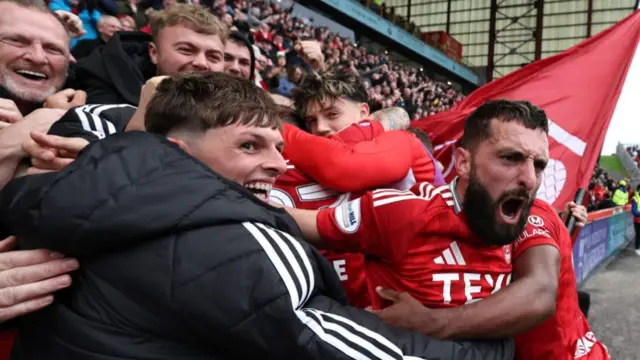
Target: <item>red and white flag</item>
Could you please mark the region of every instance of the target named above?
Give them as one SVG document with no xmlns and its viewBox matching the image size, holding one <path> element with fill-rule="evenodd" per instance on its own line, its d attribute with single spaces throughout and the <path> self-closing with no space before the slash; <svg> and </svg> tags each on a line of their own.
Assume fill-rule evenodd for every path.
<svg viewBox="0 0 640 360">
<path fill-rule="evenodd" d="M 609 125 L 626 82 L 633 81 L 627 75 L 635 57 L 636 67 L 640 67 L 640 50 L 636 52 L 640 37 L 640 11 L 637 11 L 605 31 L 557 55 L 537 61 L 525 67 L 487 84 L 476 90 L 451 110 L 412 122 L 412 127 L 420 128 L 429 134 L 434 145 L 436 158 L 445 166 L 445 176 L 449 181 L 456 175 L 452 159 L 452 154 L 462 134 L 466 117 L 476 108 L 488 100 L 495 99 L 527 100 L 544 109 L 550 121 L 549 139 L 550 160 L 537 196 L 562 209 L 565 203 L 572 200 L 577 189 L 587 187 L 597 160 Z M 636 101 L 640 101 L 640 95 L 636 95 Z"/>
</svg>

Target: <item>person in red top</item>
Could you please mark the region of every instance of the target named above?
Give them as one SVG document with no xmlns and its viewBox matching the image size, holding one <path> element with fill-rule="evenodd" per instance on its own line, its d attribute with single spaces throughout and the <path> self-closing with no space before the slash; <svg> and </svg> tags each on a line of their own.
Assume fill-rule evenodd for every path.
<svg viewBox="0 0 640 360">
<path fill-rule="evenodd" d="M 449 189 L 439 188 L 436 195 L 427 184 L 415 188 L 417 195 L 374 192 L 331 211 L 310 212 L 288 209 L 307 236 L 319 246 L 347 248 L 368 253 L 367 262 L 382 262 L 367 267 L 370 293 L 374 301 L 374 309 L 384 308 L 376 314 L 391 324 L 446 338 L 497 338 L 517 335 L 518 359 L 607 359 L 606 348 L 596 340 L 578 306 L 575 278 L 571 261 L 571 239 L 556 212 L 547 204 L 534 198 L 548 160 L 547 121 L 545 112 L 528 103 L 500 100 L 488 102 L 479 108 L 467 119 L 461 147 L 456 150 L 455 166 L 459 176 Z M 438 199 L 438 211 L 443 218 L 435 218 L 429 206 L 423 212 L 416 210 L 420 198 Z M 495 256 L 478 259 L 471 257 L 474 251 L 486 252 L 493 247 Z M 429 241 L 425 240 L 433 227 L 450 238 L 435 236 Z M 513 282 L 509 284 L 507 264 L 513 260 Z M 404 204 L 397 212 L 381 210 L 397 203 Z M 497 292 L 497 279 L 501 273 L 507 278 Z M 441 204 L 451 202 L 457 219 Z M 431 260 L 436 246 L 441 246 L 442 255 Z M 498 260 L 497 249 L 503 250 L 502 264 Z M 436 292 L 436 284 L 440 285 L 442 291 Z M 446 241 L 452 245 L 444 249 Z M 492 284 L 495 291 L 487 291 Z M 357 235 L 367 233 L 367 238 Z"/>
<path fill-rule="evenodd" d="M 426 183 L 417 184 L 414 192 L 384 189 L 366 193 L 363 197 L 343 204 L 337 208 L 314 211 L 287 209 L 297 221 L 308 240 L 323 248 L 345 252 L 359 252 L 365 254 L 369 291 L 374 309 L 384 308 L 387 304 L 374 294 L 374 288 L 381 286 L 408 292 L 422 303 L 432 307 L 447 307 L 458 306 L 484 298 L 508 284 L 511 271 L 511 244 L 522 230 L 534 197 L 537 177 L 533 176 L 527 183 L 497 188 L 494 194 L 487 194 L 473 176 L 469 178 L 471 171 L 470 161 L 466 161 L 466 179 L 464 169 L 458 169 L 461 179 L 447 186 L 436 187 Z M 519 121 L 528 123 L 532 127 L 547 130 L 546 116 L 540 116 L 529 103 L 490 104 L 478 112 L 480 117 L 488 113 L 493 117 L 510 115 L 510 121 L 504 124 L 521 128 Z M 527 140 L 528 150 L 537 158 L 539 173 L 543 170 L 549 150 L 536 141 L 544 137 L 545 131 L 540 131 L 540 136 Z M 465 209 L 474 211 L 464 213 L 457 193 L 464 193 Z M 458 162 L 471 158 L 468 153 L 458 157 Z M 508 144 L 513 147 L 520 144 Z"/>
<path fill-rule="evenodd" d="M 333 125 L 339 124 L 341 131 L 323 133 L 329 139 L 321 139 L 289 125 L 285 125 L 283 136 L 286 144 L 283 155 L 288 162 L 288 169 L 277 181 L 269 196 L 274 203 L 302 209 L 317 209 L 337 206 L 360 195 L 364 190 L 390 186 L 401 189 L 408 189 L 417 181 L 443 181 L 440 171 L 434 164 L 433 159 L 423 145 L 412 133 L 393 131 L 385 133 L 385 130 L 404 129 L 410 124 L 408 114 L 402 108 L 388 108 L 370 115 L 366 99 L 366 92 L 360 80 L 355 74 L 324 72 L 307 77 L 294 96 L 299 111 L 308 120 L 313 118 L 322 123 L 328 118 Z M 323 255 L 331 261 L 339 277 L 344 284 L 351 304 L 358 307 L 364 307 L 369 305 L 364 268 L 364 258 L 363 254 L 323 251 Z"/>
<path fill-rule="evenodd" d="M 535 199 L 530 216 L 526 217 L 526 225 L 513 245 L 513 282 L 482 301 L 455 308 L 431 309 L 425 307 L 409 293 L 377 289 L 378 295 L 395 304 L 376 313 L 384 320 L 393 325 L 412 329 L 441 338 L 455 339 L 516 337 L 517 353 L 516 359 L 608 359 L 605 346 L 597 340 L 578 305 L 575 275 L 572 264 L 572 241 L 563 222 L 551 206 Z M 495 214 L 495 204 L 488 195 L 518 183 L 529 188 L 533 183 L 536 190 L 539 185 L 540 169 L 544 168 L 545 157 L 535 158 L 534 148 L 543 153 L 548 152 L 546 140 L 532 124 L 505 121 L 499 117 L 474 113 L 467 119 L 461 148 L 456 150 L 456 169 L 462 178 L 468 176 L 467 152 L 472 151 L 471 179 L 483 189 L 478 193 L 485 193 L 487 209 L 477 209 L 469 199 L 469 187 L 465 193 L 464 210 L 478 220 L 492 221 L 486 214 Z M 570 202 L 566 208 L 575 214 L 584 210 Z M 538 145 L 525 139 L 539 141 Z"/>
</svg>

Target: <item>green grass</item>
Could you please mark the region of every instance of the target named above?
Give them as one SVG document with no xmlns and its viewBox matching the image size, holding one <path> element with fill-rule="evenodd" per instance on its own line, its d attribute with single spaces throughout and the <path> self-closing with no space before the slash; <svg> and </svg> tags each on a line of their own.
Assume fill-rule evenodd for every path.
<svg viewBox="0 0 640 360">
<path fill-rule="evenodd" d="M 622 176 L 627 177 L 629 176 L 628 172 L 627 172 L 619 159 L 616 155 L 609 155 L 607 156 L 601 156 L 599 161 L 599 165 L 607 172 L 616 172 Z"/>
</svg>

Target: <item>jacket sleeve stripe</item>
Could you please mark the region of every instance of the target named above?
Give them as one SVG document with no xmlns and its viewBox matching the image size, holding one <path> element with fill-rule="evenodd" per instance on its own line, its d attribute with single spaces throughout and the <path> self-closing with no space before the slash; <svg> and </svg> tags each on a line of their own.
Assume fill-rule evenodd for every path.
<svg viewBox="0 0 640 360">
<path fill-rule="evenodd" d="M 285 232 L 280 232 L 289 242 L 297 252 L 300 259 L 301 259 L 305 269 L 305 273 L 308 277 L 309 290 L 307 293 L 307 297 L 305 298 L 303 303 L 306 303 L 311 295 L 312 292 L 315 287 L 315 278 L 313 275 L 313 269 L 311 265 L 310 261 L 304 250 L 300 244 L 300 242 L 295 239 L 289 234 Z"/>
<path fill-rule="evenodd" d="M 264 225 L 247 222 L 242 224 L 262 247 L 279 274 L 287 289 L 291 298 L 292 309 L 301 322 L 311 329 L 321 340 L 331 345 L 346 355 L 353 359 L 371 360 L 372 359 L 387 360 L 404 358 L 399 348 L 382 336 L 351 321 L 341 316 L 310 308 L 304 308 L 305 301 L 314 288 L 307 287 L 299 293 L 297 284 L 308 286 L 315 283 L 309 279 L 314 279 L 313 269 L 306 253 L 297 241 L 290 235 Z M 302 260 L 303 266 L 300 265 L 298 258 L 294 254 L 298 255 Z M 296 262 L 289 266 L 285 266 L 285 262 Z M 303 278 L 308 275 L 309 282 Z M 279 247 L 279 251 L 275 251 L 274 247 Z M 298 270 L 290 271 L 289 268 Z M 307 295 L 301 297 L 301 293 Z M 283 257 L 278 255 L 283 253 Z"/>
<path fill-rule="evenodd" d="M 283 267 L 285 272 L 294 276 L 291 276 L 296 291 L 299 296 L 298 302 L 295 308 L 296 310 L 301 308 L 304 303 L 303 299 L 304 299 L 307 289 L 306 283 L 297 262 L 290 249 L 283 241 L 279 235 L 274 229 L 266 227 L 260 227 L 260 224 L 255 223 L 254 225 L 273 249 L 276 256 L 282 260 Z"/>
<path fill-rule="evenodd" d="M 127 107 L 134 107 L 127 104 L 118 104 L 114 105 L 87 105 L 75 108 L 75 111 L 82 125 L 83 129 L 93 133 L 101 139 L 105 138 L 108 135 L 116 133 L 116 126 L 111 122 L 100 116 L 102 112 L 112 109 Z"/>
<path fill-rule="evenodd" d="M 314 309 L 308 309 L 304 311 L 308 315 L 313 316 L 322 327 L 327 334 L 331 334 L 344 342 L 349 344 L 351 348 L 366 356 L 367 358 L 391 360 L 396 359 L 401 359 L 402 355 L 399 351 L 396 353 L 392 348 L 390 352 L 388 349 L 381 349 L 380 344 L 370 342 L 359 336 L 358 332 L 351 327 L 345 327 L 338 321 L 333 321 L 329 313 L 324 313 Z"/>
<path fill-rule="evenodd" d="M 353 358 L 358 359 L 379 359 L 390 360 L 399 359 L 399 357 L 392 357 L 387 354 L 382 353 L 377 349 L 373 349 L 356 336 L 348 332 L 343 328 L 332 323 L 324 321 L 321 314 L 307 310 L 303 310 L 307 320 L 314 323 L 310 327 L 319 337 Z M 304 322 L 304 316 L 300 318 Z"/>
<path fill-rule="evenodd" d="M 307 300 L 309 296 L 310 288 L 307 281 L 308 277 L 303 272 L 299 262 L 294 255 L 296 251 L 287 239 L 282 239 L 276 231 L 262 224 L 255 224 L 260 228 L 264 230 L 273 240 L 273 241 L 280 249 L 284 255 L 285 259 L 289 260 L 288 262 L 300 284 L 300 301 L 299 305 L 302 306 Z"/>
<path fill-rule="evenodd" d="M 262 247 L 276 269 L 283 281 L 289 293 L 293 309 L 297 309 L 300 305 L 299 299 L 300 299 L 297 289 L 292 278 L 289 274 L 280 257 L 279 258 L 274 249 L 266 238 L 254 224 L 246 222 L 243 225 Z"/>
</svg>

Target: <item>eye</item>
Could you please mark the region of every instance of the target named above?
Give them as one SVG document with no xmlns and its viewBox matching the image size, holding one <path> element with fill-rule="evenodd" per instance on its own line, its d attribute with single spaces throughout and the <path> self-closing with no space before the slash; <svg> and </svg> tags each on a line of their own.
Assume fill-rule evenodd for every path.
<svg viewBox="0 0 640 360">
<path fill-rule="evenodd" d="M 241 148 L 248 151 L 255 151 L 256 149 L 256 143 L 254 142 L 245 142 L 240 145 Z"/>
<path fill-rule="evenodd" d="M 6 38 L 2 38 L 2 42 L 3 42 L 9 45 L 16 46 L 20 46 L 25 45 L 25 42 L 20 40 L 20 39 L 13 37 L 4 37 Z"/>
</svg>

